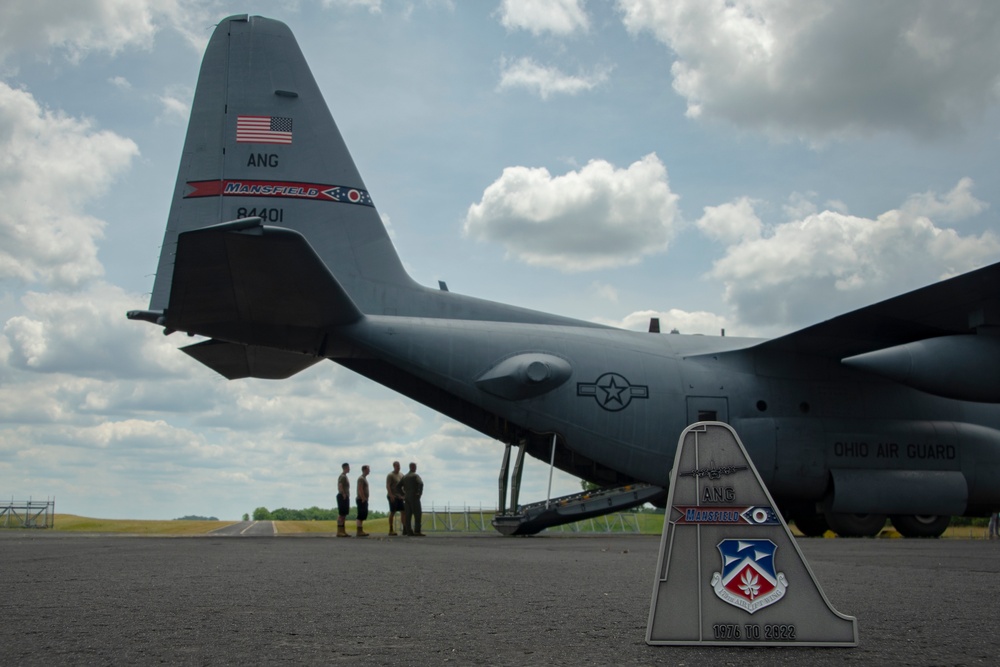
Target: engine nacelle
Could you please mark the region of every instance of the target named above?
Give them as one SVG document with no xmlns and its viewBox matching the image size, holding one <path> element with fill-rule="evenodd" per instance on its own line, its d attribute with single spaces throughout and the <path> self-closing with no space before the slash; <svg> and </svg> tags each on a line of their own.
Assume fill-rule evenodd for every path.
<svg viewBox="0 0 1000 667">
<path fill-rule="evenodd" d="M 841 362 L 850 367 L 871 372 L 934 395 L 961 400 L 990 403 L 1000 403 L 1000 337 L 989 335 L 954 335 L 927 339 L 845 358 Z"/>
</svg>

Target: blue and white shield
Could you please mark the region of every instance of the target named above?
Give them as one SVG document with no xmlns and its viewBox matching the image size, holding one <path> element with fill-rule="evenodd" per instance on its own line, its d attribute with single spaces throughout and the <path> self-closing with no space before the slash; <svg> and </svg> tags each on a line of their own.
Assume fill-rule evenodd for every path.
<svg viewBox="0 0 1000 667">
<path fill-rule="evenodd" d="M 770 539 L 724 539 L 717 545 L 722 559 L 722 571 L 713 573 L 711 586 L 719 598 L 752 614 L 757 610 L 777 602 L 784 596 L 788 583 L 783 572 L 776 572 L 774 561 L 776 546 Z"/>
</svg>

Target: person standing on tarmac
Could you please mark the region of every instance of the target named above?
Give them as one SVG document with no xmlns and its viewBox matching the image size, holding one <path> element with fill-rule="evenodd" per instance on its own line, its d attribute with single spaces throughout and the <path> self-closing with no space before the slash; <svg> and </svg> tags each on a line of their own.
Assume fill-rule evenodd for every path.
<svg viewBox="0 0 1000 667">
<path fill-rule="evenodd" d="M 338 492 L 336 497 L 338 510 L 337 529 L 337 537 L 351 537 L 346 531 L 346 518 L 349 513 L 350 507 L 350 484 L 348 476 L 350 469 L 349 463 L 342 463 L 342 472 L 338 479 Z"/>
<path fill-rule="evenodd" d="M 369 502 L 369 486 L 367 478 L 370 472 L 370 467 L 367 465 L 362 465 L 362 475 L 357 479 L 356 488 L 357 492 L 356 497 L 356 502 L 358 510 L 356 520 L 356 535 L 359 537 L 366 537 L 370 535 L 363 530 L 363 522 L 367 519 Z"/>
<path fill-rule="evenodd" d="M 403 476 L 401 484 L 404 494 L 405 509 L 404 522 L 404 535 L 425 536 L 421 530 L 422 513 L 421 500 L 423 489 L 423 481 L 416 471 L 418 466 L 412 461 L 409 465 L 409 472 Z"/>
<path fill-rule="evenodd" d="M 389 506 L 389 536 L 396 536 L 395 525 L 395 516 L 398 511 L 401 516 L 401 524 L 405 526 L 406 517 L 404 500 L 400 486 L 403 476 L 400 470 L 400 465 L 399 461 L 394 461 L 392 465 L 394 469 L 387 475 L 386 482 L 386 486 L 387 498 Z"/>
</svg>

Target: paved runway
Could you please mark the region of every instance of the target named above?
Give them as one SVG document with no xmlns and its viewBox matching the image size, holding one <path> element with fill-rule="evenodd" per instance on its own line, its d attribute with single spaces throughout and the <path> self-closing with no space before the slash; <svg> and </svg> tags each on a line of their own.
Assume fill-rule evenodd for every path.
<svg viewBox="0 0 1000 667">
<path fill-rule="evenodd" d="M 275 536 L 277 531 L 272 521 L 241 521 L 210 532 L 212 536 Z"/>
<path fill-rule="evenodd" d="M 423 538 L 334 539 L 328 536 L 159 538 L 94 536 L 14 530 L 0 532 L 0 665 L 30 665 L 127 663 L 244 664 L 459 665 L 855 664 L 942 665 L 996 664 L 1000 657 L 996 625 L 1000 608 L 1000 543 L 977 540 L 799 540 L 803 551 L 836 609 L 859 618 L 860 646 L 852 649 L 648 647 L 644 640 L 659 538 L 635 536 L 545 536 L 530 538 L 436 535 Z"/>
</svg>

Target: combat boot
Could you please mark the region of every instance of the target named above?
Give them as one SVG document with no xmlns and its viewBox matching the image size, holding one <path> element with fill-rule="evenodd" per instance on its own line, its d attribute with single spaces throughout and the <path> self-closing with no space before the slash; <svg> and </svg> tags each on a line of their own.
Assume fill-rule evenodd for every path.
<svg viewBox="0 0 1000 667">
<path fill-rule="evenodd" d="M 350 536 L 346 531 L 346 530 L 345 526 L 340 526 L 338 525 L 337 537 L 350 537 Z"/>
<path fill-rule="evenodd" d="M 357 528 L 356 533 L 357 537 L 366 537 L 370 535 L 366 532 L 364 532 L 362 528 Z"/>
</svg>

